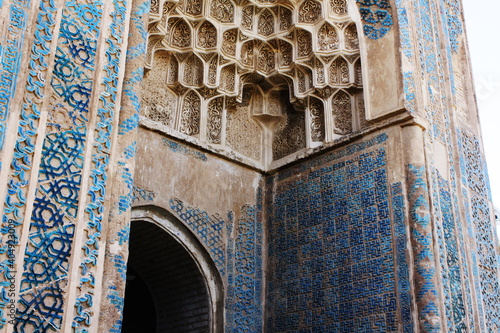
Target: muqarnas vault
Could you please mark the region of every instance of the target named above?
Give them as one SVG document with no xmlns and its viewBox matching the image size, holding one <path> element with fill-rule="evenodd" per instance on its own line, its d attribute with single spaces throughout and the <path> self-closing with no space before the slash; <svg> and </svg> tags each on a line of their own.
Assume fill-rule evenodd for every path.
<svg viewBox="0 0 500 333">
<path fill-rule="evenodd" d="M 4 0 L 0 2 L 1 17 L 0 72 L 0 199 L 3 203 L 0 251 L 0 332 L 500 332 L 499 249 L 494 228 L 494 216 L 472 83 L 461 3 L 457 0 L 244 0 L 114 1 Z"/>
</svg>

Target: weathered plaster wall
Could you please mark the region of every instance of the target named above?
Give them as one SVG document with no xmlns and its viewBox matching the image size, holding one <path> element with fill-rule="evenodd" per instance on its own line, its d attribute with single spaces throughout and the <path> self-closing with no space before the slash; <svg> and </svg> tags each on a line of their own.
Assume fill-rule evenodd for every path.
<svg viewBox="0 0 500 333">
<path fill-rule="evenodd" d="M 156 193 L 154 202 L 167 209 L 171 209 L 173 198 L 206 210 L 210 215 L 218 213 L 224 215 L 228 211 L 238 211 L 245 204 L 255 205 L 257 190 L 259 189 L 260 173 L 198 149 L 192 146 L 140 127 L 139 132 L 137 158 L 138 164 L 134 181 L 134 186 Z"/>
<path fill-rule="evenodd" d="M 152 131 L 140 127 L 138 142 L 136 177 L 134 183 L 134 205 L 154 205 L 165 209 L 188 227 L 204 246 L 217 267 L 224 284 L 226 331 L 241 330 L 262 331 L 262 316 L 263 286 L 262 279 L 263 251 L 262 189 L 261 174 L 257 172 Z"/>
</svg>

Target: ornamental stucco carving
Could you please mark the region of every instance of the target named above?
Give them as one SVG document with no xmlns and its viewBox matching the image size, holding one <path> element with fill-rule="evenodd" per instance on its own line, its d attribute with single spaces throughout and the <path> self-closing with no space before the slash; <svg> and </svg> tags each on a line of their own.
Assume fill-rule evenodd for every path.
<svg viewBox="0 0 500 333">
<path fill-rule="evenodd" d="M 155 4 L 150 19 L 145 85 L 147 93 L 143 94 L 143 115 L 176 131 L 196 138 L 200 143 L 213 145 L 218 149 L 234 151 L 265 166 L 272 162 L 309 147 L 315 147 L 360 129 L 360 119 L 364 119 L 362 96 L 362 74 L 357 27 L 351 17 L 345 0 L 316 1 L 308 0 L 295 2 L 214 0 L 210 1 L 184 0 L 179 2 L 161 1 Z M 244 148 L 248 136 L 239 132 L 251 130 L 256 147 Z M 243 122 L 252 122 L 244 126 Z"/>
</svg>

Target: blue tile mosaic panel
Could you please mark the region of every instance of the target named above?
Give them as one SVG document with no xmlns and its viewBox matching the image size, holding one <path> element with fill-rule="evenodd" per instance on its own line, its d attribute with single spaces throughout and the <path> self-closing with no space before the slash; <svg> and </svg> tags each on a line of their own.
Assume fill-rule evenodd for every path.
<svg viewBox="0 0 500 333">
<path fill-rule="evenodd" d="M 300 177 L 275 177 L 276 187 L 269 218 L 269 249 L 270 263 L 268 328 L 270 332 L 396 332 L 400 323 L 411 330 L 409 284 L 406 256 L 406 230 L 404 224 L 404 202 L 400 183 L 393 185 L 392 190 L 387 178 L 387 160 L 384 142 L 387 137 L 383 135 L 370 141 L 347 147 L 333 154 L 344 158 L 334 159 L 319 165 L 314 161 L 304 163 Z M 318 160 L 329 160 L 325 156 Z"/>
<path fill-rule="evenodd" d="M 480 283 L 475 287 L 481 291 L 477 296 L 480 300 L 478 303 L 484 314 L 481 314 L 482 322 L 490 332 L 500 331 L 500 284 L 498 274 L 500 267 L 500 259 L 494 245 L 498 242 L 491 218 L 490 204 L 488 200 L 491 196 L 485 162 L 480 149 L 481 145 L 477 137 L 469 131 L 463 130 L 458 131 L 459 137 L 458 142 L 461 156 L 460 163 L 462 173 L 463 195 L 464 205 L 468 210 L 467 219 L 469 236 L 476 241 L 473 257 L 475 267 L 473 267 L 475 278 Z"/>
<path fill-rule="evenodd" d="M 405 200 L 401 183 L 396 183 L 391 185 L 392 209 L 394 229 L 394 235 L 396 243 L 396 250 L 397 274 L 399 302 L 400 321 L 403 332 L 408 333 L 414 332 L 411 314 L 411 284 L 409 276 L 409 270 L 407 256 L 408 241 L 405 220 Z"/>
<path fill-rule="evenodd" d="M 363 23 L 363 29 L 365 36 L 375 40 L 385 36 L 390 30 L 393 24 L 392 11 L 389 1 L 383 0 L 356 0 Z"/>
<path fill-rule="evenodd" d="M 262 229 L 261 224 L 258 219 L 258 209 L 252 205 L 244 205 L 241 209 L 239 216 L 235 222 L 233 214 L 230 215 L 232 225 L 228 230 L 233 237 L 229 236 L 228 241 L 229 245 L 228 250 L 228 287 L 226 302 L 226 332 L 262 332 L 262 326 L 262 244 Z"/>
<path fill-rule="evenodd" d="M 170 208 L 173 213 L 192 231 L 210 251 L 211 256 L 220 272 L 223 276 L 225 273 L 225 260 L 224 230 L 225 222 L 223 218 L 218 215 L 211 216 L 206 212 L 196 208 L 188 206 L 178 199 L 174 198 L 170 200 Z"/>
<path fill-rule="evenodd" d="M 94 94 L 98 94 L 99 98 L 94 110 L 92 110 L 96 122 L 95 127 L 90 129 L 94 138 L 91 153 L 92 157 L 86 161 L 90 167 L 90 172 L 86 181 L 88 185 L 86 201 L 80 204 L 84 209 L 84 218 L 80 227 L 80 234 L 84 239 L 82 247 L 75 250 L 79 258 L 78 267 L 78 281 L 72 281 L 77 289 L 73 305 L 75 310 L 72 326 L 75 330 L 85 331 L 93 325 L 97 325 L 97 319 L 94 315 L 97 306 L 102 306 L 94 301 L 96 284 L 100 277 L 98 273 L 98 261 L 103 259 L 99 258 L 101 233 L 105 221 L 109 179 L 109 166 L 113 142 L 114 120 L 117 116 L 116 110 L 118 91 L 120 80 L 121 61 L 123 57 L 124 27 L 126 23 L 127 1 L 123 0 L 115 0 L 107 2 L 97 1 L 93 2 L 99 9 L 104 5 L 108 6 L 107 14 L 110 19 L 99 33 L 105 36 L 104 42 L 107 46 L 104 53 L 103 74 L 100 82 L 94 89 Z M 91 31 L 99 29 L 99 23 L 93 20 L 89 21 L 97 9 L 83 6 L 83 10 L 79 11 L 79 17 L 86 16 L 82 19 Z M 117 276 L 124 279 L 126 267 L 126 260 L 118 254 L 112 258 L 117 271 Z M 131 187 L 132 179 L 127 170 L 120 170 L 120 179 Z M 125 210 L 129 205 L 130 197 L 120 198 L 116 204 Z M 121 230 L 119 237 L 120 246 L 129 233 L 126 228 Z M 135 154 L 135 145 L 130 145 L 126 154 L 129 158 Z"/>
<path fill-rule="evenodd" d="M 493 248 L 494 236 L 490 230 L 488 199 L 491 199 L 488 186 L 488 177 L 482 156 L 481 144 L 473 135 L 463 135 L 455 126 L 469 116 L 471 108 L 459 100 L 456 78 L 464 76 L 467 69 L 453 60 L 454 55 L 463 53 L 463 26 L 460 1 L 452 0 L 437 1 L 419 0 L 409 4 L 402 1 L 397 1 L 402 43 L 405 55 L 409 57 L 408 46 L 418 49 L 414 73 L 405 74 L 405 87 L 407 101 L 413 98 L 412 91 L 414 85 L 408 79 L 420 72 L 427 82 L 421 93 L 430 103 L 421 109 L 430 124 L 428 142 L 431 151 L 432 143 L 439 142 L 447 148 L 448 165 L 445 178 L 434 169 L 426 171 L 430 179 L 432 200 L 432 212 L 436 230 L 437 242 L 436 257 L 439 261 L 440 269 L 435 276 L 442 282 L 442 300 L 445 311 L 440 315 L 445 329 L 450 332 L 461 331 L 465 327 L 472 331 L 484 330 L 488 326 L 490 331 L 498 331 L 499 314 L 497 301 L 498 290 L 496 286 L 498 279 L 490 273 L 498 268 L 498 260 L 492 263 L 488 258 L 496 258 Z M 413 12 L 409 20 L 414 20 L 413 29 L 415 33 L 411 43 L 412 35 L 406 32 L 406 10 Z M 468 238 L 474 240 L 470 254 L 464 245 Z M 464 206 L 468 211 L 464 227 L 461 213 Z M 464 113 L 457 117 L 454 113 L 460 113 L 459 108 L 464 108 Z M 452 148 L 458 145 L 461 149 L 458 154 Z M 476 226 L 480 231 L 485 237 L 476 235 Z M 472 288 L 478 300 L 472 300 Z M 460 161 L 460 173 L 455 162 Z M 433 329 L 437 331 L 443 329 L 438 325 Z M 429 160 L 433 163 L 434 157 L 429 155 Z M 479 283 L 485 279 L 492 283 Z M 477 197 L 475 204 L 472 195 Z M 467 127 L 475 127 L 469 123 Z M 464 199 L 460 203 L 460 195 Z M 460 186 L 466 187 L 461 191 Z"/>
<path fill-rule="evenodd" d="M 461 6 L 460 1 L 454 0 L 444 0 L 443 2 L 445 6 L 445 24 L 448 29 L 448 36 L 451 49 L 453 53 L 457 53 L 460 44 L 459 39 L 463 32 L 463 25 L 461 15 L 462 10 Z"/>
<path fill-rule="evenodd" d="M 39 289 L 27 295 L 20 296 L 19 304 L 19 313 L 16 319 L 15 332 L 53 332 L 57 331 L 58 325 L 62 321 L 63 309 L 63 300 L 61 296 L 61 291 L 64 287 L 64 283 L 56 282 L 48 286 Z"/>
<path fill-rule="evenodd" d="M 170 211 L 183 222 L 200 240 L 206 247 L 222 277 L 227 279 L 226 303 L 226 332 L 262 332 L 262 227 L 260 211 L 261 205 L 257 206 L 247 204 L 242 206 L 238 215 L 230 211 L 227 215 L 227 222 L 219 215 L 210 216 L 207 212 L 187 205 L 180 200 L 174 198 L 170 200 Z"/>
<path fill-rule="evenodd" d="M 40 322 L 43 327 L 58 330 L 61 326 L 61 320 L 64 309 L 64 289 L 59 286 L 68 274 L 76 217 L 79 204 L 80 189 L 82 180 L 83 159 L 89 115 L 89 103 L 93 85 L 91 77 L 94 70 L 94 61 L 101 17 L 101 2 L 96 2 L 91 5 L 82 5 L 75 2 L 67 2 L 63 8 L 57 48 L 55 54 L 55 62 L 50 83 L 51 90 L 59 99 L 59 103 L 69 110 L 69 118 L 64 128 L 55 126 L 52 133 L 47 134 L 43 143 L 39 175 L 39 180 L 29 232 L 29 237 L 24 260 L 24 270 L 21 282 L 21 294 L 16 320 L 15 332 L 33 329 L 38 329 L 36 322 Z M 52 304 L 60 304 L 48 311 L 41 305 Z"/>
<path fill-rule="evenodd" d="M 437 178 L 437 189 L 435 189 L 439 210 L 436 214 L 436 230 L 440 255 L 441 273 L 441 279 L 443 287 L 444 301 L 446 313 L 447 325 L 448 332 L 464 332 L 469 325 L 466 319 L 466 312 L 463 292 L 462 287 L 463 281 L 467 272 L 461 271 L 464 264 L 459 256 L 461 254 L 458 242 L 457 243 L 458 229 L 457 222 L 460 223 L 454 215 L 452 204 L 452 194 L 450 190 L 450 184 L 436 170 Z"/>
<path fill-rule="evenodd" d="M 39 117 L 43 95 L 43 90 L 46 85 L 45 76 L 48 68 L 48 60 L 50 53 L 50 44 L 54 37 L 55 15 L 56 9 L 51 0 L 40 1 L 40 6 L 36 16 L 36 27 L 34 31 L 35 36 L 28 54 L 30 58 L 26 85 L 24 89 L 24 102 L 20 107 L 20 116 L 18 130 L 18 136 L 14 147 L 14 151 L 7 183 L 7 194 L 4 204 L 4 214 L 1 222 L 6 226 L 1 228 L 2 236 L 11 231 L 15 237 L 9 240 L 9 246 L 17 248 L 22 221 L 24 220 L 27 201 L 27 193 L 30 183 Z M 5 256 L 7 249 L 7 243 L 1 243 L 0 248 L 0 273 L 2 277 L 0 281 L 0 292 L 2 300 L 0 304 L 0 329 L 6 324 L 6 306 L 11 301 L 6 292 L 7 282 L 15 267 L 9 264 L 9 257 Z M 28 12 L 30 1 L 15 1 L 10 7 L 11 12 L 9 29 L 11 33 L 7 38 L 22 38 L 18 33 L 24 34 L 19 29 L 23 28 L 28 18 Z M 8 41 L 9 46 L 4 44 L 2 60 L 9 62 L 9 67 L 2 67 L 2 81 L 9 86 L 9 77 L 17 73 L 20 47 L 21 39 Z M 8 91 L 2 90 L 2 94 L 7 93 L 6 99 L 2 99 L 2 108 L 7 106 L 14 90 Z M 14 52 L 7 55 L 4 51 Z M 10 90 L 15 88 L 11 83 Z M 11 74 L 5 74 L 6 69 Z M 7 117 L 6 112 L 1 115 Z M 12 229 L 6 227 L 12 225 Z M 6 127 L 2 125 L 2 130 Z M 14 292 L 19 293 L 19 289 Z"/>
<path fill-rule="evenodd" d="M 18 1 L 12 1 L 8 11 L 8 19 L 4 18 L 8 26 L 8 32 L 4 38 L 0 43 L 0 152 L 2 152 L 7 126 L 7 121 L 12 99 L 16 90 L 17 81 L 21 66 L 22 53 L 27 23 L 29 19 L 27 9 L 30 5 L 30 1 Z"/>
<path fill-rule="evenodd" d="M 479 261 L 479 254 L 474 250 L 470 252 L 471 260 L 471 269 L 473 277 L 474 278 L 472 288 L 473 286 L 477 299 L 476 305 L 478 313 L 480 314 L 478 322 L 471 325 L 471 329 L 477 325 L 484 328 L 484 306 L 482 301 L 481 284 L 479 280 L 479 268 L 477 264 Z M 469 200 L 469 196 L 467 191 L 464 187 L 462 190 L 463 201 L 466 219 L 467 236 L 471 239 L 475 237 L 471 213 Z M 471 287 L 467 290 L 471 291 Z"/>
</svg>

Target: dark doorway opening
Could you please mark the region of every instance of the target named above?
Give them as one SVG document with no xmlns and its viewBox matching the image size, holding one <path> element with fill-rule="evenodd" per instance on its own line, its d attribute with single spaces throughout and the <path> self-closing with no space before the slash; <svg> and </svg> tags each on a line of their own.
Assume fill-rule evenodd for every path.
<svg viewBox="0 0 500 333">
<path fill-rule="evenodd" d="M 123 315 L 122 333 L 151 332 L 156 332 L 156 309 L 153 298 L 144 280 L 132 268 L 128 267 L 127 270 L 127 278 L 125 296 L 125 303 Z"/>
<path fill-rule="evenodd" d="M 125 295 L 124 316 L 122 328 L 122 333 L 137 332 L 145 333 L 154 332 L 164 332 L 175 333 L 194 332 L 205 333 L 210 331 L 210 310 L 207 289 L 202 275 L 196 263 L 186 249 L 164 230 L 153 223 L 141 221 L 134 221 L 131 225 L 127 274 L 127 283 Z"/>
</svg>

